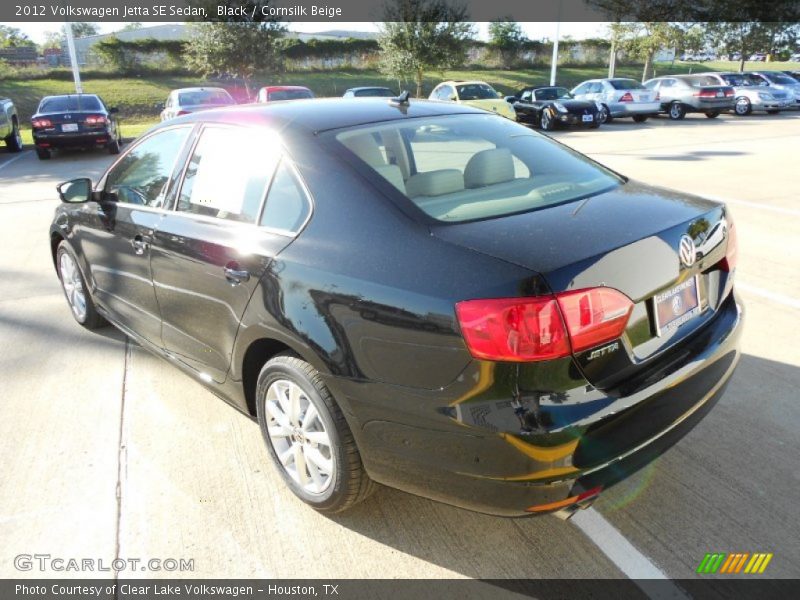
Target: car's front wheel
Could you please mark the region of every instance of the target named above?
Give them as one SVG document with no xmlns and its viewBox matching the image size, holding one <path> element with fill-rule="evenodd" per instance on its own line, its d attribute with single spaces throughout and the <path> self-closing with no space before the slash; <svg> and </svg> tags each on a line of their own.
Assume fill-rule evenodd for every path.
<svg viewBox="0 0 800 600">
<path fill-rule="evenodd" d="M 258 419 L 263 436 L 273 461 L 285 482 L 296 496 L 320 512 L 333 513 L 342 512 L 366 498 L 373 490 L 375 485 L 364 470 L 359 451 L 343 414 L 316 370 L 308 363 L 290 354 L 281 354 L 266 362 L 259 375 L 256 394 Z"/>
<path fill-rule="evenodd" d="M 12 124 L 12 132 L 5 140 L 7 148 L 11 152 L 20 152 L 23 148 L 23 143 L 18 122 L 14 117 Z"/>
<path fill-rule="evenodd" d="M 680 102 L 676 101 L 671 103 L 669 109 L 668 114 L 670 119 L 675 120 L 680 120 L 684 118 L 686 114 L 686 107 Z"/>
<path fill-rule="evenodd" d="M 540 120 L 540 125 L 542 130 L 547 131 L 552 131 L 555 127 L 555 122 L 553 118 L 550 113 L 550 108 L 545 108 L 542 112 Z"/>
<path fill-rule="evenodd" d="M 95 329 L 106 325 L 107 321 L 99 314 L 89 293 L 83 276 L 78 266 L 77 258 L 67 242 L 62 241 L 58 247 L 56 257 L 59 277 L 66 298 L 76 321 L 88 329 Z"/>
<path fill-rule="evenodd" d="M 735 100 L 734 110 L 735 114 L 739 116 L 744 116 L 749 115 L 752 111 L 752 107 L 750 102 L 748 98 L 744 97 L 740 97 Z"/>
</svg>

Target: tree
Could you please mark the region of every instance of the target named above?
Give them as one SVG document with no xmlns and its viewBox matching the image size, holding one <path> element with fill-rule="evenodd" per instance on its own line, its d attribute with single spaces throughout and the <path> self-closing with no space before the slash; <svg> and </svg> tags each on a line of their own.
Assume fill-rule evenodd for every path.
<svg viewBox="0 0 800 600">
<path fill-rule="evenodd" d="M 188 65 L 205 76 L 214 75 L 232 75 L 243 79 L 249 96 L 249 82 L 257 71 L 277 70 L 281 65 L 280 56 L 276 49 L 277 41 L 282 37 L 286 30 L 284 26 L 274 21 L 252 22 L 201 22 L 188 24 L 192 31 L 186 46 L 186 57 Z"/>
<path fill-rule="evenodd" d="M 380 50 L 380 68 L 386 75 L 400 80 L 412 73 L 416 86 L 416 97 L 422 96 L 422 85 L 426 71 L 434 69 L 443 70 L 463 63 L 466 56 L 467 42 L 475 36 L 473 24 L 465 22 L 467 15 L 465 7 L 450 5 L 444 0 L 396 0 L 394 5 L 386 5 L 378 39 Z"/>
<path fill-rule="evenodd" d="M 14 48 L 35 46 L 34 42 L 29 39 L 28 36 L 19 29 L 14 27 L 4 25 L 0 25 L 0 47 L 5 48 Z"/>
<path fill-rule="evenodd" d="M 614 23 L 610 26 L 612 37 L 616 46 L 624 51 L 630 56 L 644 60 L 644 64 L 642 76 L 642 81 L 649 78 L 655 54 L 662 49 L 677 48 L 681 43 L 683 31 L 677 24 L 659 21 L 657 22 L 638 22 Z"/>
<path fill-rule="evenodd" d="M 58 31 L 49 31 L 45 32 L 44 37 L 44 41 L 41 46 L 43 50 L 48 49 L 61 49 L 64 39 L 64 35 L 63 30 L 59 29 Z"/>
<path fill-rule="evenodd" d="M 78 38 L 96 35 L 100 33 L 98 25 L 91 22 L 72 22 L 71 24 L 74 38 Z"/>
<path fill-rule="evenodd" d="M 143 25 L 139 22 L 129 22 L 131 23 L 127 23 L 119 30 L 122 31 L 136 31 L 142 29 Z"/>
<path fill-rule="evenodd" d="M 716 47 L 726 52 L 731 53 L 735 52 L 740 54 L 739 72 L 744 71 L 744 63 L 752 53 L 766 51 L 772 53 L 781 47 L 785 47 L 793 43 L 796 38 L 798 31 L 796 23 L 781 23 L 750 21 L 742 22 L 716 22 L 707 24 L 707 30 Z"/>
<path fill-rule="evenodd" d="M 489 37 L 489 46 L 493 48 L 499 53 L 502 63 L 505 68 L 511 68 L 517 59 L 524 44 L 528 40 L 519 24 L 507 18 L 491 22 L 488 29 Z"/>
</svg>

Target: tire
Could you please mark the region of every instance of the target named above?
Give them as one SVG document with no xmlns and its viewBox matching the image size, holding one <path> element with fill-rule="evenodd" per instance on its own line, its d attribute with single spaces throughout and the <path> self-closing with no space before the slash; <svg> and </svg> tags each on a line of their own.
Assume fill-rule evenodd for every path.
<svg viewBox="0 0 800 600">
<path fill-rule="evenodd" d="M 735 99 L 734 109 L 734 113 L 738 116 L 746 116 L 752 113 L 752 106 L 748 98 L 744 97 L 739 97 Z"/>
<path fill-rule="evenodd" d="M 540 119 L 540 126 L 542 130 L 547 131 L 553 131 L 555 128 L 555 123 L 554 119 L 550 115 L 550 109 L 545 108 L 542 112 Z"/>
<path fill-rule="evenodd" d="M 712 111 L 705 113 L 705 116 L 710 119 L 712 119 L 716 118 L 720 115 L 720 111 Z"/>
<path fill-rule="evenodd" d="M 774 114 L 778 114 L 780 111 L 781 110 L 777 110 L 773 109 L 774 110 L 766 110 L 767 114 L 773 115 Z"/>
<path fill-rule="evenodd" d="M 58 275 L 66 298 L 74 318 L 81 325 L 87 329 L 96 329 L 107 325 L 107 321 L 98 313 L 87 287 L 83 275 L 78 267 L 79 263 L 75 254 L 67 242 L 63 241 L 59 244 L 56 254 L 56 263 Z"/>
<path fill-rule="evenodd" d="M 108 143 L 107 148 L 110 155 L 115 155 L 120 153 L 120 143 L 119 136 L 112 141 Z"/>
<path fill-rule="evenodd" d="M 344 511 L 367 498 L 375 490 L 375 485 L 365 471 L 354 438 L 342 412 L 317 372 L 310 364 L 291 354 L 281 354 L 268 361 L 259 374 L 256 395 L 258 421 L 271 458 L 286 484 L 297 497 L 318 511 L 325 513 L 336 513 Z M 289 396 L 296 392 L 297 408 L 293 409 Z M 302 469 L 297 468 L 297 457 L 302 461 Z M 277 419 L 286 423 L 282 427 Z M 309 434 L 316 434 L 313 440 Z M 312 406 L 317 415 L 311 412 Z"/>
<path fill-rule="evenodd" d="M 678 101 L 673 101 L 669 106 L 668 111 L 668 115 L 671 120 L 681 120 L 685 118 L 686 114 L 686 107 L 682 103 Z"/>
<path fill-rule="evenodd" d="M 51 151 L 47 149 L 43 148 L 38 148 L 37 146 L 36 151 L 36 153 L 39 159 L 42 160 L 47 160 L 51 158 Z"/>
<path fill-rule="evenodd" d="M 633 117 L 633 121 L 637 123 L 642 123 L 646 121 L 649 117 L 649 115 L 634 115 Z"/>
<path fill-rule="evenodd" d="M 19 152 L 23 149 L 23 144 L 20 130 L 18 122 L 15 117 L 12 121 L 12 133 L 5 139 L 6 145 L 9 151 L 14 153 Z"/>
<path fill-rule="evenodd" d="M 599 119 L 599 124 L 605 124 L 612 123 L 613 119 L 607 106 L 602 104 L 602 110 L 598 113 Z"/>
</svg>

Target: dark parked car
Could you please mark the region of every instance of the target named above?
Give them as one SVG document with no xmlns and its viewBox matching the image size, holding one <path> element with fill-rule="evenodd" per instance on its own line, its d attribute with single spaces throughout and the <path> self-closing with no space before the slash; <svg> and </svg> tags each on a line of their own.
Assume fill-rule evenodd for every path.
<svg viewBox="0 0 800 600">
<path fill-rule="evenodd" d="M 397 94 L 387 87 L 357 87 L 355 88 L 351 88 L 346 90 L 343 96 L 344 98 L 363 97 L 383 97 L 388 98 L 397 96 Z"/>
<path fill-rule="evenodd" d="M 75 319 L 89 329 L 110 321 L 147 349 L 169 360 L 260 424 L 270 456 L 293 493 L 320 511 L 341 511 L 368 496 L 373 481 L 474 510 L 505 515 L 566 513 L 592 502 L 601 491 L 665 451 L 698 422 L 719 399 L 739 359 L 742 309 L 734 291 L 735 229 L 726 206 L 689 195 L 633 182 L 568 148 L 515 122 L 461 104 L 398 99 L 310 100 L 204 111 L 161 124 L 139 139 L 95 184 L 80 178 L 59 186 L 61 200 L 49 232 L 54 264 Z M 698 260 L 694 239 L 724 221 L 721 239 Z"/>
<path fill-rule="evenodd" d="M 677 120 L 683 119 L 688 112 L 702 112 L 709 118 L 716 118 L 721 112 L 734 109 L 734 87 L 721 85 L 714 80 L 702 75 L 687 76 L 669 76 L 659 77 L 646 81 L 644 86 L 657 92 L 661 103 L 662 111 L 668 115 L 670 119 Z"/>
<path fill-rule="evenodd" d="M 119 154 L 122 140 L 116 108 L 108 108 L 99 96 L 92 94 L 73 94 L 45 97 L 41 100 L 35 114 L 31 117 L 32 135 L 38 157 L 43 160 L 51 157 L 52 150 L 66 148 L 105 148 L 112 154 Z"/>
<path fill-rule="evenodd" d="M 523 88 L 513 96 L 509 96 L 505 99 L 511 103 L 516 113 L 518 121 L 532 124 L 547 131 L 552 130 L 559 125 L 569 126 L 574 125 L 596 128 L 602 123 L 598 115 L 603 109 L 603 105 L 596 101 L 576 100 L 566 88 L 546 86 Z"/>
</svg>

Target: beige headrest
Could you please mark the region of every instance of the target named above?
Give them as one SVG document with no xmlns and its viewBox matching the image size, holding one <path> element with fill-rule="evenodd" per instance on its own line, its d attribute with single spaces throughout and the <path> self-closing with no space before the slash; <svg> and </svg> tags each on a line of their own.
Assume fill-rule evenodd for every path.
<svg viewBox="0 0 800 600">
<path fill-rule="evenodd" d="M 386 164 L 383 155 L 379 146 L 371 134 L 362 134 L 342 139 L 342 143 L 351 151 L 368 164 L 374 167 Z"/>
<path fill-rule="evenodd" d="M 464 189 L 464 177 L 460 170 L 456 169 L 444 169 L 440 170 L 418 173 L 410 177 L 406 183 L 407 196 L 411 198 L 422 196 L 438 196 L 454 192 L 460 191 Z"/>
<path fill-rule="evenodd" d="M 511 151 L 507 148 L 497 148 L 489 149 L 476 153 L 467 163 L 464 174 L 464 181 L 467 188 L 477 188 L 514 180 L 514 166 Z"/>
</svg>

